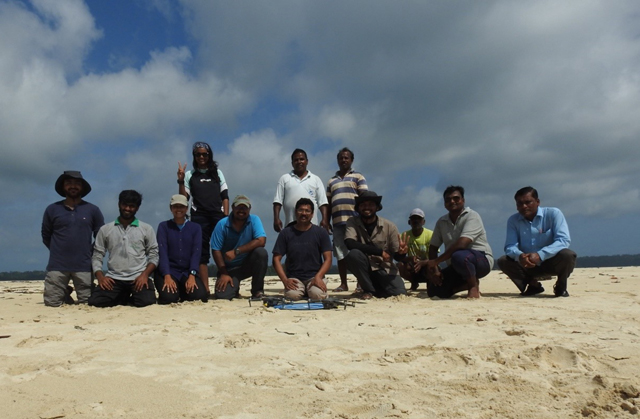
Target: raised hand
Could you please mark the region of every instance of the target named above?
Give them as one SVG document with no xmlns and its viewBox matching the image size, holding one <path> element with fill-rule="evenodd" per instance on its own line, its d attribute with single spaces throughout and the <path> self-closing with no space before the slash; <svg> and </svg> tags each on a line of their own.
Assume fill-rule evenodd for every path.
<svg viewBox="0 0 640 419">
<path fill-rule="evenodd" d="M 177 177 L 179 181 L 184 181 L 185 176 L 185 172 L 187 165 L 187 163 L 183 164 L 185 165 L 183 167 L 180 162 L 178 162 L 179 166 L 178 167 Z"/>
</svg>

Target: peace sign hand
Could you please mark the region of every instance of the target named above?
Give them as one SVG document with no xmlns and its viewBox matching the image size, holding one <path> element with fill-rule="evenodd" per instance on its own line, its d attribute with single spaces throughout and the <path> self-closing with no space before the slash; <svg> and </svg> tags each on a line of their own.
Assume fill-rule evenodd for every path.
<svg viewBox="0 0 640 419">
<path fill-rule="evenodd" d="M 184 167 L 182 166 L 180 162 L 178 162 L 179 166 L 178 165 L 178 170 L 177 175 L 178 181 L 184 181 L 185 175 L 185 170 L 187 166 L 187 163 L 184 164 Z"/>
<path fill-rule="evenodd" d="M 409 238 L 406 232 L 398 236 L 399 238 L 399 246 L 398 253 L 401 254 L 406 255 L 408 252 L 408 246 Z"/>
</svg>

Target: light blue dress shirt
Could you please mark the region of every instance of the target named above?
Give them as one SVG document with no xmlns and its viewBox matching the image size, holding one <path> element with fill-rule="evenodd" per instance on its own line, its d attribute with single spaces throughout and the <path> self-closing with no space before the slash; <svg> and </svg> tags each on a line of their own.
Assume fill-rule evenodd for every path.
<svg viewBox="0 0 640 419">
<path fill-rule="evenodd" d="M 564 216 L 558 208 L 548 207 L 538 207 L 537 214 L 531 222 L 518 213 L 514 214 L 508 219 L 505 246 L 505 254 L 513 259 L 518 260 L 521 253 L 538 253 L 542 262 L 556 255 L 560 250 L 568 248 L 571 241 L 568 226 Z"/>
</svg>

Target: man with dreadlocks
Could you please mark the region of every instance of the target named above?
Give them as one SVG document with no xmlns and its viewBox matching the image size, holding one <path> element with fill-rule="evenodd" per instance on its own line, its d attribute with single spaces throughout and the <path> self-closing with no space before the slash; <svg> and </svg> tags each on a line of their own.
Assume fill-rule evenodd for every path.
<svg viewBox="0 0 640 419">
<path fill-rule="evenodd" d="M 179 186 L 179 194 L 192 199 L 191 208 L 191 221 L 200 225 L 202 230 L 202 242 L 199 273 L 207 291 L 209 294 L 208 266 L 210 259 L 209 242 L 217 222 L 229 214 L 229 203 L 227 185 L 223 174 L 218 168 L 217 162 L 213 160 L 213 153 L 209 144 L 202 142 L 196 142 L 193 146 L 193 170 L 185 172 L 187 165 L 182 166 L 179 161 L 177 176 L 177 182 Z"/>
</svg>

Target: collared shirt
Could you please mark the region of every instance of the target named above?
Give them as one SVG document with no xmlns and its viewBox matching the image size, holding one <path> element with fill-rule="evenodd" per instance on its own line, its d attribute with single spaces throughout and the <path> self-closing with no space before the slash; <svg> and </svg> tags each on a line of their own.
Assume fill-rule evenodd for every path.
<svg viewBox="0 0 640 419">
<path fill-rule="evenodd" d="M 116 280 L 127 281 L 133 281 L 147 268 L 148 264 L 158 265 L 158 246 L 155 233 L 151 226 L 136 219 L 126 228 L 117 220 L 104 225 L 99 231 L 94 244 L 94 250 L 92 258 L 92 267 L 94 272 L 101 271 L 105 254 L 109 252 L 107 266 L 108 270 L 104 275 Z"/>
<path fill-rule="evenodd" d="M 260 219 L 257 215 L 250 214 L 240 232 L 236 231 L 233 226 L 233 220 L 232 215 L 224 218 L 218 222 L 212 234 L 210 244 L 212 250 L 216 250 L 224 253 L 228 251 L 244 245 L 255 239 L 262 237 L 267 237 L 262 223 Z M 232 268 L 241 265 L 243 260 L 248 256 L 248 253 L 242 253 L 236 256 L 234 260 L 226 263 L 227 267 Z"/>
<path fill-rule="evenodd" d="M 198 271 L 201 253 L 202 239 L 202 231 L 199 224 L 186 220 L 182 226 L 177 225 L 173 220 L 167 220 L 159 224 L 157 232 L 157 238 L 159 253 L 158 272 L 163 276 L 169 274 L 177 281 L 185 280 L 188 278 L 190 271 Z"/>
<path fill-rule="evenodd" d="M 347 220 L 352 217 L 357 215 L 355 208 L 355 197 L 361 193 L 368 190 L 368 188 L 365 177 L 361 173 L 351 170 L 341 178 L 339 170 L 335 174 L 329 181 L 326 192 L 327 198 L 331 203 L 332 221 L 334 226 L 345 225 Z"/>
<path fill-rule="evenodd" d="M 513 259 L 518 260 L 521 253 L 538 253 L 542 262 L 556 255 L 560 250 L 568 248 L 571 242 L 570 235 L 567 223 L 563 214 L 558 208 L 548 207 L 538 207 L 537 213 L 533 220 L 529 221 L 519 213 L 514 214 L 508 219 L 505 246 L 505 254 Z"/>
<path fill-rule="evenodd" d="M 438 219 L 431 238 L 431 245 L 439 248 L 443 243 L 445 247 L 445 251 L 461 237 L 469 238 L 472 241 L 468 249 L 484 252 L 491 266 L 493 266 L 493 260 L 492 253 L 480 215 L 469 207 L 465 207 L 454 224 L 450 218 L 448 213 Z M 450 264 L 450 260 L 446 260 L 447 264 Z"/>
<path fill-rule="evenodd" d="M 66 206 L 63 199 L 48 206 L 43 216 L 42 227 L 41 231 L 43 242 L 50 251 L 49 259 L 46 270 L 49 271 L 90 272 L 92 267 L 91 258 L 93 246 L 92 241 L 104 223 L 103 215 L 98 207 L 86 201 L 82 201 L 72 209 Z"/>
<path fill-rule="evenodd" d="M 399 250 L 398 230 L 394 223 L 384 218 L 379 216 L 371 235 L 370 236 L 362 220 L 360 216 L 350 218 L 346 224 L 345 240 L 352 239 L 358 242 L 374 246 L 392 256 Z M 372 255 L 368 255 L 372 270 L 383 270 L 390 275 L 397 275 L 398 271 L 396 265 L 392 262 L 387 262 L 383 260 L 382 256 Z"/>
<path fill-rule="evenodd" d="M 325 189 L 323 184 L 320 178 L 309 171 L 304 177 L 300 178 L 293 171 L 283 175 L 279 180 L 273 203 L 282 205 L 285 217 L 284 226 L 286 226 L 295 220 L 295 206 L 298 200 L 302 198 L 309 198 L 314 202 L 315 206 L 312 221 L 313 225 L 318 225 L 318 214 L 321 206 L 328 205 Z"/>
</svg>

